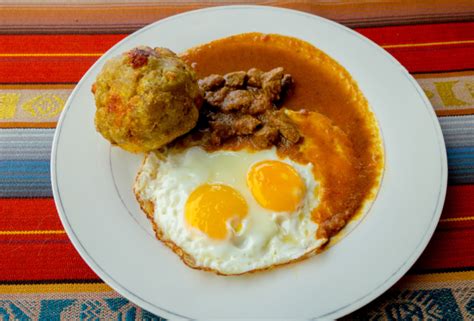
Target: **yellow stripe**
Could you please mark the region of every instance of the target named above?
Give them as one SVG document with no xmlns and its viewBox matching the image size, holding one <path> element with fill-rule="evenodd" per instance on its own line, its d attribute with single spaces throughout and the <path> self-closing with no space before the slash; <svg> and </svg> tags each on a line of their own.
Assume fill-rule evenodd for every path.
<svg viewBox="0 0 474 321">
<path fill-rule="evenodd" d="M 109 286 L 104 283 L 82 283 L 74 284 L 62 283 L 60 284 L 39 284 L 5 285 L 0 285 L 0 294 L 12 294 L 43 293 L 48 293 L 59 292 L 63 293 L 82 292 L 108 292 L 113 291 Z"/>
<path fill-rule="evenodd" d="M 99 57 L 103 55 L 103 53 L 0 53 L 0 57 Z"/>
<path fill-rule="evenodd" d="M 440 72 L 433 73 L 429 73 L 415 74 L 412 76 L 416 79 L 428 79 L 447 78 L 465 76 L 469 76 L 474 75 L 474 70 L 467 70 L 465 71 L 444 72 L 438 73 Z"/>
<path fill-rule="evenodd" d="M 467 221 L 474 220 L 474 216 L 468 216 L 466 217 L 460 217 L 454 218 L 440 219 L 440 222 L 450 222 Z"/>
<path fill-rule="evenodd" d="M 436 273 L 429 274 L 413 275 L 406 275 L 402 280 L 405 282 L 411 283 L 434 282 L 440 282 L 459 281 L 474 280 L 474 271 L 467 271 L 463 272 L 458 272 Z M 403 283 L 401 286 L 403 287 Z"/>
<path fill-rule="evenodd" d="M 49 89 L 72 89 L 77 85 L 73 84 L 31 84 L 26 83 L 22 84 L 0 84 L 0 90 L 4 89 L 5 90 L 9 89 L 9 90 L 13 89 L 26 90 Z"/>
<path fill-rule="evenodd" d="M 67 233 L 63 230 L 32 230 L 28 231 L 24 230 L 26 231 L 0 231 L 0 235 L 37 235 L 56 234 L 63 234 Z"/>
<path fill-rule="evenodd" d="M 452 41 L 440 42 L 420 43 L 399 44 L 387 45 L 382 45 L 383 48 L 397 48 L 416 47 L 422 47 L 435 46 L 444 45 L 465 44 L 469 44 L 474 43 L 474 40 L 463 40 L 461 41 Z"/>
</svg>

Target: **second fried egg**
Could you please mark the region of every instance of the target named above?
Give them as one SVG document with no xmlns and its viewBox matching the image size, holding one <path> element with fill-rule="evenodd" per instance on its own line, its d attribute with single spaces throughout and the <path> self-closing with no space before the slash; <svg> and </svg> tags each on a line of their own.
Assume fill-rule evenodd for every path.
<svg viewBox="0 0 474 321">
<path fill-rule="evenodd" d="M 156 154 L 150 153 L 146 159 L 136 183 L 136 192 L 141 201 L 153 203 L 153 220 L 164 242 L 172 242 L 177 249 L 184 252 L 193 267 L 213 270 L 223 274 L 239 274 L 288 262 L 314 252 L 328 240 L 316 237 L 318 226 L 311 218 L 311 213 L 318 206 L 317 192 L 318 183 L 314 178 L 312 164 L 303 164 L 297 163 L 288 158 L 280 158 L 274 149 L 259 151 L 218 151 L 209 153 L 198 147 L 194 147 L 175 153 Z"/>
</svg>

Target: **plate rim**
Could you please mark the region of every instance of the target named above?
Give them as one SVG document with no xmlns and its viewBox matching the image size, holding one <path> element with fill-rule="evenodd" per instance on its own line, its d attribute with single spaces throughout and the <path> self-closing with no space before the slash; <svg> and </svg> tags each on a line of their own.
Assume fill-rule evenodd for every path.
<svg viewBox="0 0 474 321">
<path fill-rule="evenodd" d="M 129 35 L 107 50 L 83 75 L 68 98 L 58 121 L 54 134 L 51 152 L 51 162 L 50 167 L 52 188 L 54 200 L 61 222 L 65 229 L 71 242 L 81 257 L 95 273 L 113 289 L 134 303 L 143 308 L 164 317 L 190 319 L 185 316 L 158 306 L 131 292 L 119 282 L 113 278 L 98 264 L 81 243 L 71 226 L 61 200 L 60 191 L 58 186 L 56 161 L 58 144 L 64 120 L 74 98 L 79 90 L 80 85 L 96 66 L 106 59 L 108 53 L 137 35 L 166 22 L 186 16 L 198 14 L 204 12 L 239 9 L 253 10 L 276 11 L 300 15 L 312 19 L 318 19 L 353 35 L 368 44 L 387 58 L 395 65 L 416 90 L 422 101 L 435 131 L 441 159 L 441 182 L 438 193 L 437 202 L 429 225 L 418 244 L 403 264 L 384 281 L 365 295 L 354 300 L 350 303 L 335 310 L 316 317 L 314 319 L 333 317 L 339 318 L 352 312 L 367 304 L 385 292 L 405 275 L 422 253 L 431 239 L 440 218 L 446 195 L 448 174 L 445 142 L 438 119 L 430 102 L 417 82 L 409 73 L 403 65 L 384 49 L 366 37 L 343 25 L 320 16 L 296 10 L 262 5 L 231 5 L 227 6 L 219 6 L 189 11 L 168 17 L 154 22 L 145 26 Z"/>
</svg>

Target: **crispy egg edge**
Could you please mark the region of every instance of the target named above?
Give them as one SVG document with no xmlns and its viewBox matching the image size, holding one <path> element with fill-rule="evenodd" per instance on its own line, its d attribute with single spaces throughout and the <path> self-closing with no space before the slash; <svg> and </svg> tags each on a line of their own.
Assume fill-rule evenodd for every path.
<svg viewBox="0 0 474 321">
<path fill-rule="evenodd" d="M 236 276 L 272 270 L 276 268 L 286 266 L 295 263 L 303 261 L 323 251 L 329 240 L 327 240 L 320 246 L 308 252 L 297 258 L 284 262 L 275 264 L 265 267 L 251 270 L 240 273 L 224 273 L 216 269 L 214 269 L 197 265 L 194 258 L 171 240 L 164 237 L 164 233 L 154 220 L 154 210 L 155 204 L 151 201 L 142 199 L 140 195 L 141 190 L 138 183 L 140 178 L 143 173 L 144 165 L 145 165 L 150 154 L 147 154 L 144 158 L 136 176 L 133 187 L 133 191 L 142 211 L 146 214 L 146 216 L 152 225 L 156 238 L 164 244 L 181 259 L 184 264 L 193 269 L 210 272 L 220 276 Z"/>
</svg>

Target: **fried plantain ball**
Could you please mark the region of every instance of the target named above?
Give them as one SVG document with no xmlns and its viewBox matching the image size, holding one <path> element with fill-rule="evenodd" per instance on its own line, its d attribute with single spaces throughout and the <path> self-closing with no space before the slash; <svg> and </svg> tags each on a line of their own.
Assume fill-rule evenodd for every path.
<svg viewBox="0 0 474 321">
<path fill-rule="evenodd" d="M 97 130 L 108 140 L 126 150 L 134 153 L 150 151 L 161 147 L 192 129 L 196 124 L 202 99 L 199 92 L 196 76 L 193 70 L 174 53 L 168 49 L 164 48 L 137 47 L 119 56 L 107 61 L 92 87 L 96 104 L 95 125 Z"/>
</svg>

